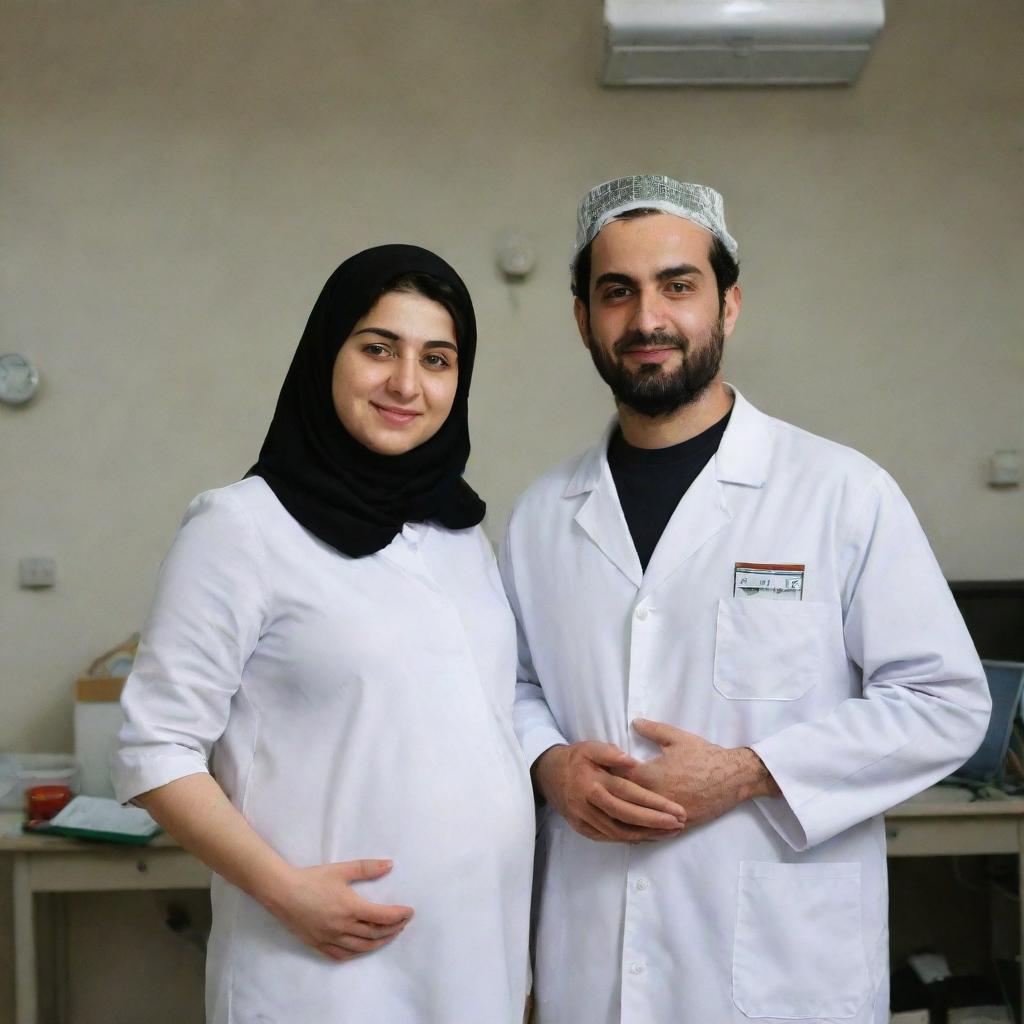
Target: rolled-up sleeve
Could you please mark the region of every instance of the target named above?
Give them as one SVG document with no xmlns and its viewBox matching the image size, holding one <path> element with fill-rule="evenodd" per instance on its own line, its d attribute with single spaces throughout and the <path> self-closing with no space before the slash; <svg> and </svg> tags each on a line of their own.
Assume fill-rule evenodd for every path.
<svg viewBox="0 0 1024 1024">
<path fill-rule="evenodd" d="M 121 701 L 126 720 L 110 763 L 116 798 L 126 803 L 140 794 L 189 775 L 208 772 L 211 749 L 226 728 L 232 700 L 241 685 L 245 666 L 259 639 L 267 611 L 263 550 L 256 528 L 237 499 L 224 491 L 209 491 L 197 497 L 189 507 L 160 572 L 153 604 L 143 629 L 134 668 L 125 685 Z"/>
</svg>

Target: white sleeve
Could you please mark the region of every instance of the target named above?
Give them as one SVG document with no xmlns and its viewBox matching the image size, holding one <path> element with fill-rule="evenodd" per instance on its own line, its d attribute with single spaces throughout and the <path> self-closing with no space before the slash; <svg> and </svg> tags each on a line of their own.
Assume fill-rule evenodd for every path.
<svg viewBox="0 0 1024 1024">
<path fill-rule="evenodd" d="M 516 589 L 510 538 L 511 528 L 510 522 L 499 555 L 499 567 L 507 596 L 516 620 L 518 657 L 516 693 L 513 709 L 513 724 L 528 764 L 532 765 L 539 756 L 553 746 L 570 743 L 562 734 L 548 705 L 533 665 Z"/>
<path fill-rule="evenodd" d="M 883 470 L 877 473 L 839 553 L 843 585 L 844 636 L 847 655 L 862 671 L 863 695 L 842 701 L 827 717 L 791 726 L 753 745 L 782 791 L 782 799 L 758 799 L 758 804 L 781 836 L 798 851 L 814 846 L 916 794 L 954 771 L 977 749 L 985 734 L 991 706 L 987 682 L 969 634 L 916 517 L 897 485 Z"/>
<path fill-rule="evenodd" d="M 262 577 L 262 544 L 251 521 L 235 498 L 221 490 L 200 494 L 190 505 L 159 574 L 155 597 L 143 630 L 133 670 L 126 683 L 121 701 L 126 720 L 119 735 L 119 747 L 110 761 L 116 797 L 124 803 L 142 793 L 188 775 L 208 772 L 209 751 L 226 728 L 232 697 L 241 685 L 243 670 L 258 641 L 265 615 L 267 590 Z"/>
</svg>

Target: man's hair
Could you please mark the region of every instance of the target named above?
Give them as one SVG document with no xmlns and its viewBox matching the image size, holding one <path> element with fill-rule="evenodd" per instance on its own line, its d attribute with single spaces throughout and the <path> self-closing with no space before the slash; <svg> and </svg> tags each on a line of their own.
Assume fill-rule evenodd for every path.
<svg viewBox="0 0 1024 1024">
<path fill-rule="evenodd" d="M 722 242 L 716 235 L 712 235 L 708 256 L 710 264 L 715 275 L 718 290 L 720 312 L 724 307 L 724 297 L 729 288 L 736 284 L 739 274 L 739 263 L 730 254 Z M 573 295 L 581 301 L 589 313 L 590 305 L 589 293 L 590 289 L 592 239 L 578 254 L 572 265 L 571 291 Z M 645 207 L 625 211 L 614 219 L 618 220 L 633 219 L 638 217 L 660 213 L 660 210 Z"/>
</svg>

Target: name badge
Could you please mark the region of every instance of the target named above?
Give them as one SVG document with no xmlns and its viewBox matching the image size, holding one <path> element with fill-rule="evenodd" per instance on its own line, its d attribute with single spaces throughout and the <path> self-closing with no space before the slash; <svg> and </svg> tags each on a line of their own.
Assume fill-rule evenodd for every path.
<svg viewBox="0 0 1024 1024">
<path fill-rule="evenodd" d="M 800 564 L 735 563 L 733 596 L 741 598 L 756 598 L 778 600 L 802 600 L 805 566 Z"/>
</svg>

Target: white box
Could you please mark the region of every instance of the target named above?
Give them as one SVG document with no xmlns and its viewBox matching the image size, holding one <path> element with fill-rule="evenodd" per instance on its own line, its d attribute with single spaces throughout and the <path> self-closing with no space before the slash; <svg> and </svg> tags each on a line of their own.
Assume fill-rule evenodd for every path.
<svg viewBox="0 0 1024 1024">
<path fill-rule="evenodd" d="M 75 754 L 81 766 L 81 792 L 86 795 L 113 798 L 114 792 L 110 776 L 109 759 L 116 747 L 118 733 L 125 719 L 118 700 L 125 679 L 112 677 L 81 677 L 76 684 L 76 699 L 74 713 L 74 742 Z"/>
</svg>

